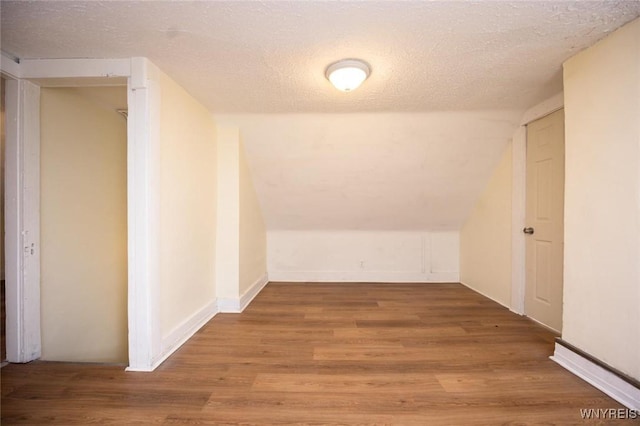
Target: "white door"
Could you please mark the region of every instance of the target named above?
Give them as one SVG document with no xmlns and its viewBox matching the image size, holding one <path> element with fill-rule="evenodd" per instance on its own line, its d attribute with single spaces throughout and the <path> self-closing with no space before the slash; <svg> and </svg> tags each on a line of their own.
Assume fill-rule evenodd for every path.
<svg viewBox="0 0 640 426">
<path fill-rule="evenodd" d="M 560 110 L 531 123 L 527 127 L 526 202 L 526 226 L 524 230 L 526 242 L 526 275 L 525 312 L 527 316 L 559 332 L 562 328 L 563 255 L 564 184 L 564 110 Z"/>
</svg>

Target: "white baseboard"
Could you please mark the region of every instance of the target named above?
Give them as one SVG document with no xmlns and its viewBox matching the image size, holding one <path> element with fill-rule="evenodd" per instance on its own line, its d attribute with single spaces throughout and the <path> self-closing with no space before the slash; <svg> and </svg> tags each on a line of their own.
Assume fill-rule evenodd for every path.
<svg viewBox="0 0 640 426">
<path fill-rule="evenodd" d="M 510 306 L 495 298 L 461 281 L 460 282 L 461 284 L 475 292 L 503 306 L 513 313 L 523 317 L 527 315 L 523 312 L 519 312 L 515 310 Z M 543 323 L 532 317 L 527 316 L 528 319 L 536 323 L 546 329 L 560 336 L 561 332 L 553 328 Z"/>
<path fill-rule="evenodd" d="M 538 320 L 532 317 L 525 314 L 522 315 L 527 317 L 526 318 L 534 322 L 540 326 L 555 334 L 559 336 L 561 336 L 561 330 L 558 330 L 546 324 L 545 324 Z"/>
<path fill-rule="evenodd" d="M 630 409 L 636 410 L 640 410 L 640 390 L 618 376 L 568 348 L 556 342 L 555 347 L 554 355 L 550 357 L 554 361 L 577 376 L 581 378 L 603 392 Z"/>
<path fill-rule="evenodd" d="M 266 285 L 269 281 L 267 273 L 265 273 L 262 277 L 257 280 L 240 298 L 240 312 L 242 312 L 260 292 Z"/>
<path fill-rule="evenodd" d="M 460 281 L 460 283 L 469 289 L 493 301 L 505 307 L 510 310 L 511 310 L 510 306 L 497 299 L 492 296 L 487 294 L 484 292 L 477 289 L 472 286 L 471 286 L 464 282 Z"/>
<path fill-rule="evenodd" d="M 270 281 L 292 282 L 360 282 L 383 283 L 430 283 L 459 282 L 459 272 L 432 272 L 428 273 L 393 271 L 269 271 L 269 277 Z"/>
<path fill-rule="evenodd" d="M 243 295 L 238 298 L 222 298 L 218 299 L 218 308 L 219 312 L 230 313 L 241 313 L 260 292 L 269 281 L 267 273 L 266 273 L 257 280 L 247 289 Z"/>
<path fill-rule="evenodd" d="M 224 313 L 237 313 L 241 312 L 240 309 L 240 298 L 218 298 L 218 308 L 219 312 Z"/>
<path fill-rule="evenodd" d="M 159 359 L 153 365 L 152 370 L 154 370 L 199 330 L 203 326 L 218 313 L 218 304 L 216 298 L 201 309 L 185 320 L 179 325 L 172 330 L 169 334 L 162 338 L 161 349 L 161 353 Z"/>
</svg>

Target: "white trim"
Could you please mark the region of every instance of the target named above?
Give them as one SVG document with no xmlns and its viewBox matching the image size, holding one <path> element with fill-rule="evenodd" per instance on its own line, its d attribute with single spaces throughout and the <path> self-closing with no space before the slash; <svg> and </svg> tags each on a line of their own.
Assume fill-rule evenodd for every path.
<svg viewBox="0 0 640 426">
<path fill-rule="evenodd" d="M 137 369 L 130 367 L 126 371 L 140 371 L 145 372 L 154 370 L 168 358 L 185 343 L 208 322 L 219 312 L 217 299 L 214 299 L 192 315 L 175 328 L 167 335 L 162 338 L 160 357 L 155 361 L 150 370 L 146 369 Z"/>
<path fill-rule="evenodd" d="M 530 123 L 561 109 L 564 107 L 564 96 L 563 92 L 561 92 L 543 101 L 529 109 L 524 113 L 520 123 L 521 126 L 525 126 Z"/>
<path fill-rule="evenodd" d="M 140 371 L 150 371 L 161 356 L 161 340 L 159 314 L 158 268 L 159 264 L 158 228 L 159 200 L 159 154 L 160 92 L 154 79 L 157 75 L 157 68 L 145 58 L 123 59 L 53 59 L 13 61 L 2 60 L 2 73 L 32 79 L 61 79 L 111 77 L 128 77 L 128 102 L 129 106 L 128 133 L 128 174 L 127 178 L 128 210 L 128 282 L 129 369 Z M 13 351 L 11 361 L 27 361 L 40 353 L 39 278 L 37 289 L 25 289 L 23 293 L 10 289 L 10 281 L 14 278 L 7 277 L 7 322 L 13 329 L 8 331 L 8 352 Z M 30 116 L 39 118 L 39 106 L 31 109 L 37 112 L 22 116 L 22 106 L 18 107 L 18 89 L 12 89 L 12 84 L 30 87 L 33 93 L 38 87 L 27 81 L 14 82 L 7 81 L 8 106 L 7 145 L 11 155 L 10 139 L 24 138 L 20 132 L 37 132 L 38 125 L 17 125 Z M 19 259 L 24 248 L 20 227 L 9 219 L 10 228 L 7 233 L 8 275 L 12 273 L 16 277 L 22 266 Z M 37 303 L 38 310 L 32 309 L 34 318 L 20 325 L 14 325 L 18 312 Z M 39 217 L 39 208 L 33 204 L 23 206 L 17 197 L 13 205 L 10 199 L 6 210 L 18 212 L 27 207 Z M 39 257 L 39 241 L 35 240 L 39 233 L 39 223 L 38 230 L 31 233 L 29 243 L 34 242 L 35 254 Z M 23 355 L 16 349 L 17 345 L 24 337 L 29 340 Z M 21 195 L 17 190 L 21 187 L 13 185 L 13 189 L 8 187 L 7 197 Z M 8 162 L 8 173 L 19 173 L 18 163 L 14 163 L 14 170 Z M 15 112 L 15 124 L 10 123 L 13 108 L 17 108 Z M 32 185 L 39 185 L 39 179 L 33 178 Z M 10 254 L 13 247 L 19 251 Z M 23 142 L 14 146 L 27 146 Z M 23 155 L 16 151 L 13 156 Z M 35 161 L 35 157 L 31 155 L 30 161 Z"/>
<path fill-rule="evenodd" d="M 241 313 L 240 306 L 240 298 L 218 298 L 218 306 L 219 312 L 224 313 Z"/>
<path fill-rule="evenodd" d="M 477 289 L 464 282 L 460 281 L 460 283 L 469 289 L 491 300 L 508 309 L 511 310 L 509 306 L 484 292 Z"/>
<path fill-rule="evenodd" d="M 240 298 L 218 298 L 218 306 L 219 312 L 224 313 L 241 313 L 240 304 Z"/>
<path fill-rule="evenodd" d="M 162 358 L 159 307 L 159 250 L 158 246 L 159 222 L 159 144 L 160 96 L 159 89 L 149 74 L 156 71 L 152 64 L 144 58 L 132 58 L 131 63 L 132 75 L 129 82 L 128 98 L 128 176 L 127 180 L 128 194 L 128 257 L 129 261 L 128 280 L 129 362 L 128 371 L 152 371 Z"/>
<path fill-rule="evenodd" d="M 73 77 L 71 78 L 49 78 L 29 79 L 29 81 L 42 87 L 62 87 L 66 88 L 75 87 L 127 87 L 128 77 L 114 77 L 108 78 L 104 77 L 86 78 L 77 78 Z"/>
<path fill-rule="evenodd" d="M 531 321 L 535 323 L 545 329 L 559 336 L 561 336 L 561 331 L 554 328 L 546 324 L 545 324 L 538 320 L 530 316 L 525 317 Z"/>
<path fill-rule="evenodd" d="M 525 226 L 526 190 L 526 127 L 520 126 L 515 132 L 512 141 L 512 237 L 512 259 L 511 278 L 512 282 L 511 293 L 511 303 L 510 310 L 516 314 L 524 315 L 525 288 L 525 239 L 522 230 Z"/>
<path fill-rule="evenodd" d="M 40 93 L 39 87 L 27 81 L 19 80 L 6 80 L 6 136 L 5 207 L 6 327 L 7 359 L 11 362 L 28 362 L 40 357 L 41 352 L 40 297 Z"/>
<path fill-rule="evenodd" d="M 267 273 L 266 273 L 253 283 L 240 298 L 220 298 L 218 301 L 218 308 L 220 312 L 229 313 L 242 313 L 255 297 L 259 294 L 269 281 Z"/>
<path fill-rule="evenodd" d="M 126 59 L 24 59 L 20 61 L 21 77 L 27 79 L 50 78 L 84 78 L 107 77 L 129 77 L 132 72 L 132 59 L 128 58 Z"/>
<path fill-rule="evenodd" d="M 240 312 L 244 311 L 244 310 L 262 290 L 268 283 L 269 281 L 267 273 L 266 273 L 250 286 L 240 298 Z"/>
<path fill-rule="evenodd" d="M 3 52 L 0 52 L 0 72 L 5 75 L 11 78 L 16 79 L 21 78 L 22 74 L 20 63 L 15 60 L 15 59 L 10 57 Z"/>
<path fill-rule="evenodd" d="M 244 311 L 255 298 L 269 282 L 269 277 L 265 271 L 265 274 L 257 280 L 248 288 L 240 298 L 240 312 Z"/>
<path fill-rule="evenodd" d="M 458 272 L 429 272 L 425 273 L 415 272 L 389 271 L 302 271 L 298 270 L 294 271 L 276 271 L 269 271 L 269 276 L 271 281 L 297 282 L 360 282 L 383 283 L 429 283 L 458 282 L 460 278 Z"/>
<path fill-rule="evenodd" d="M 23 351 L 22 346 L 22 321 L 23 315 L 22 298 L 22 249 L 21 218 L 21 198 L 22 194 L 20 181 L 22 162 L 20 135 L 21 103 L 19 93 L 19 82 L 6 80 L 6 118 L 5 173 L 5 265 L 6 299 L 6 346 L 7 358 L 13 362 L 20 362 L 20 355 Z"/>
<path fill-rule="evenodd" d="M 554 355 L 549 358 L 577 376 L 584 380 L 630 409 L 636 410 L 640 410 L 640 390 L 616 375 L 560 344 L 556 342 L 555 347 Z"/>
</svg>

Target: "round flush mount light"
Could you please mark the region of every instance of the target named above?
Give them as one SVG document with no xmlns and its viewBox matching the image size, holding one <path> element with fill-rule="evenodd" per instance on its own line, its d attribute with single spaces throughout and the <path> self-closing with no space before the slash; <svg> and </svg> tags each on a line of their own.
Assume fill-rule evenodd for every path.
<svg viewBox="0 0 640 426">
<path fill-rule="evenodd" d="M 327 79 L 339 90 L 346 92 L 350 92 L 360 86 L 368 77 L 371 71 L 369 65 L 363 61 L 356 59 L 344 59 L 328 66 L 325 74 Z"/>
</svg>

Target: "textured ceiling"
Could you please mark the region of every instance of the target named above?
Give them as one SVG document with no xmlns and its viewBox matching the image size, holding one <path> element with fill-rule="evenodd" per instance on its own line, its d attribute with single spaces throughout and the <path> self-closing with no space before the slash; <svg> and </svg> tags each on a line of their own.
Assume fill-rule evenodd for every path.
<svg viewBox="0 0 640 426">
<path fill-rule="evenodd" d="M 0 2 L 2 50 L 20 58 L 120 58 L 145 55 L 215 113 L 217 121 L 239 126 L 268 229 L 398 230 L 459 229 L 488 180 L 524 110 L 562 90 L 561 62 L 640 15 L 640 1 L 447 1 L 364 1 L 160 2 L 92 1 Z M 325 66 L 346 56 L 364 59 L 373 67 L 371 77 L 356 92 L 344 93 L 333 88 L 324 77 Z"/>
<path fill-rule="evenodd" d="M 1 1 L 1 49 L 20 58 L 83 58 L 147 56 L 214 112 L 231 113 L 411 111 L 525 108 L 561 90 L 561 62 L 640 14 L 640 1 L 478 1 L 337 2 L 293 1 L 229 2 L 27 1 Z M 346 94 L 333 89 L 323 76 L 326 65 L 345 57 L 360 57 L 372 65 L 372 76 L 358 91 Z"/>
</svg>

